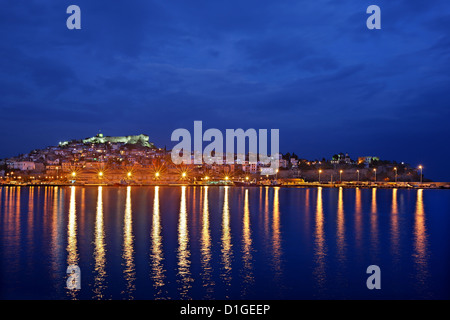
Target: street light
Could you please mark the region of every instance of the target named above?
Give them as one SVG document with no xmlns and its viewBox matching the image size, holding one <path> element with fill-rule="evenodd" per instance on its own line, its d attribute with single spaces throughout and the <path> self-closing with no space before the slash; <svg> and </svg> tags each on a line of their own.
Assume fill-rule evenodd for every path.
<svg viewBox="0 0 450 320">
<path fill-rule="evenodd" d="M 131 172 L 128 172 L 127 175 L 128 178 L 131 178 L 132 174 Z"/>
<path fill-rule="evenodd" d="M 421 172 L 420 175 L 420 183 L 422 183 L 423 177 L 423 166 L 421 165 L 420 164 L 419 168 Z"/>
<path fill-rule="evenodd" d="M 340 170 L 340 182 L 342 182 L 342 176 L 343 170 Z"/>
<path fill-rule="evenodd" d="M 186 178 L 186 174 L 187 176 L 186 172 L 182 172 L 182 178 Z"/>
<path fill-rule="evenodd" d="M 397 167 L 394 167 L 395 175 L 395 181 L 397 184 L 397 175 L 398 177 L 397 171 Z"/>
<path fill-rule="evenodd" d="M 378 170 L 374 169 L 373 170 L 375 174 L 375 183 L 377 180 L 377 171 Z"/>
<path fill-rule="evenodd" d="M 322 171 L 320 168 L 319 173 L 319 184 L 321 180 L 320 178 Z"/>
<path fill-rule="evenodd" d="M 101 170 L 98 174 L 100 178 L 102 178 L 104 174 Z"/>
<path fill-rule="evenodd" d="M 360 175 L 360 171 L 358 170 L 357 170 L 357 179 L 358 183 L 360 179 L 359 173 Z"/>
<path fill-rule="evenodd" d="M 157 179 L 160 175 L 160 173 L 158 172 L 157 173 L 156 171 L 155 176 Z"/>
<path fill-rule="evenodd" d="M 76 176 L 76 172 L 72 172 L 72 174 L 71 174 L 74 179 Z"/>
</svg>

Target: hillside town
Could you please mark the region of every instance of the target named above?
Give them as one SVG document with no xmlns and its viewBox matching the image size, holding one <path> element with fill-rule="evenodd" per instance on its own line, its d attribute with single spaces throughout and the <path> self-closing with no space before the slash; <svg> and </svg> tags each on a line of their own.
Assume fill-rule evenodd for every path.
<svg viewBox="0 0 450 320">
<path fill-rule="evenodd" d="M 279 159 L 279 168 L 274 176 L 265 174 L 265 166 L 259 162 L 254 163 L 247 161 L 231 164 L 176 165 L 171 161 L 170 150 L 159 148 L 149 141 L 149 136 L 143 134 L 130 136 L 110 137 L 100 133 L 95 136 L 85 139 L 60 142 L 58 145 L 34 150 L 16 157 L 0 160 L 0 184 L 39 185 L 45 184 L 70 185 L 131 185 L 176 184 L 180 183 L 218 185 L 244 184 L 249 185 L 300 185 L 310 184 L 329 185 L 383 185 L 411 186 L 416 183 L 433 185 L 423 177 L 422 167 L 414 168 L 403 162 L 387 161 L 375 156 L 360 156 L 353 159 L 348 154 L 340 153 L 335 154 L 328 159 L 314 160 L 303 159 L 294 153 L 280 154 Z"/>
</svg>

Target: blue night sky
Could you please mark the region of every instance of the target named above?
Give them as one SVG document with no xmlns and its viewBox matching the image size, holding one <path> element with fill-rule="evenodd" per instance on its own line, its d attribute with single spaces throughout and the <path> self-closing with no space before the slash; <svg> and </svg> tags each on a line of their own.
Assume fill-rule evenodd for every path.
<svg viewBox="0 0 450 320">
<path fill-rule="evenodd" d="M 193 130 L 193 120 L 202 120 L 204 128 L 280 129 L 281 152 L 294 152 L 304 159 L 329 158 L 335 153 L 347 151 L 354 160 L 357 156 L 373 155 L 388 160 L 404 161 L 414 166 L 424 164 L 424 175 L 433 179 L 450 181 L 450 153 L 448 141 L 450 134 L 450 0 L 297 1 L 233 0 L 222 1 L 206 0 L 129 0 L 125 1 L 59 0 L 2 1 L 0 19 L 0 157 L 6 157 L 55 144 L 62 140 L 92 136 L 100 131 L 106 135 L 125 135 L 146 133 L 157 146 L 170 148 L 177 143 L 169 141 L 172 131 L 178 128 Z M 83 30 L 68 30 L 66 8 L 73 3 L 81 7 Z M 366 29 L 367 7 L 373 4 L 381 6 L 382 30 Z"/>
</svg>

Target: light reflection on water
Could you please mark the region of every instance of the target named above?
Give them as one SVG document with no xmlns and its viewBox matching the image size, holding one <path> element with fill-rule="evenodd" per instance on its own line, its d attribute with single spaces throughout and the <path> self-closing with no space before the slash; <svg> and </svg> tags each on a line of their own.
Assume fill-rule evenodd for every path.
<svg viewBox="0 0 450 320">
<path fill-rule="evenodd" d="M 77 226 L 76 203 L 76 188 L 71 186 L 70 194 L 69 215 L 68 219 L 67 236 L 67 266 L 78 265 L 79 260 L 77 244 Z M 67 292 L 70 298 L 75 299 L 77 298 L 79 291 L 77 290 L 68 290 Z"/>
<path fill-rule="evenodd" d="M 131 187 L 128 185 L 126 195 L 126 201 L 124 218 L 123 237 L 123 256 L 122 254 L 124 270 L 123 270 L 124 278 L 126 282 L 125 290 L 121 292 L 125 295 L 125 298 L 130 299 L 134 299 L 135 283 L 134 243 L 133 226 L 132 214 L 131 193 Z"/>
<path fill-rule="evenodd" d="M 337 247 L 338 245 L 337 256 L 338 260 L 341 264 L 346 261 L 345 256 L 346 245 L 345 240 L 345 216 L 344 209 L 343 192 L 343 188 L 341 187 L 340 186 L 339 190 L 337 210 Z"/>
<path fill-rule="evenodd" d="M 211 263 L 212 263 L 211 241 L 210 226 L 210 222 L 209 218 L 210 214 L 209 210 L 208 193 L 208 188 L 207 186 L 203 188 L 203 202 L 202 221 L 201 244 L 201 250 L 202 280 L 202 284 L 205 289 L 205 299 L 212 299 L 214 290 L 213 271 Z"/>
<path fill-rule="evenodd" d="M 325 289 L 325 284 L 327 275 L 326 270 L 327 247 L 325 242 L 324 225 L 324 217 L 322 196 L 323 188 L 318 186 L 317 195 L 317 199 L 315 219 L 315 229 L 314 242 L 315 246 L 314 253 L 314 257 L 315 267 L 313 273 L 318 291 L 321 295 Z"/>
<path fill-rule="evenodd" d="M 155 299 L 330 298 L 352 298 L 371 297 L 365 286 L 365 267 L 378 263 L 395 288 L 390 290 L 389 283 L 383 283 L 383 292 L 377 298 L 403 298 L 450 297 L 449 293 L 440 280 L 444 277 L 442 264 L 449 267 L 447 251 L 449 218 L 441 212 L 450 212 L 445 192 L 441 199 L 436 191 L 429 190 L 316 188 L 312 189 L 269 187 L 244 188 L 232 187 L 99 187 L 0 187 L 1 280 L 5 284 L 0 291 L 1 298 L 20 297 L 86 299 Z M 68 265 L 80 265 L 83 289 L 75 291 L 65 289 L 67 276 L 65 272 Z M 440 206 L 426 200 L 432 197 Z"/>
<path fill-rule="evenodd" d="M 249 199 L 249 190 L 245 188 L 244 203 L 244 212 L 242 224 L 243 228 L 242 245 L 242 258 L 243 262 L 242 279 L 242 292 L 241 294 L 243 298 L 247 295 L 248 289 L 253 283 L 254 279 L 253 276 L 253 258 L 252 237 L 250 216 Z"/>
<path fill-rule="evenodd" d="M 399 264 L 400 250 L 399 243 L 400 239 L 399 220 L 399 212 L 397 195 L 399 190 L 395 187 L 392 191 L 392 195 L 391 218 L 391 240 L 392 244 L 391 249 L 393 257 L 394 263 Z"/>
<path fill-rule="evenodd" d="M 378 253 L 379 248 L 378 223 L 378 218 L 377 197 L 377 188 L 373 188 L 372 191 L 371 210 L 370 214 L 371 238 L 371 251 L 373 258 L 374 256 L 375 258 Z"/>
<path fill-rule="evenodd" d="M 227 185 L 224 189 L 223 211 L 222 222 L 222 245 L 221 249 L 222 255 L 222 271 L 221 276 L 225 284 L 225 288 L 227 291 L 230 289 L 232 278 L 232 259 L 233 257 L 232 252 L 232 248 L 230 222 L 230 216 L 228 200 L 229 187 Z M 226 298 L 230 297 L 227 293 Z"/>
<path fill-rule="evenodd" d="M 191 265 L 190 258 L 189 241 L 188 220 L 187 206 L 186 193 L 186 186 L 181 186 L 181 197 L 179 218 L 178 227 L 178 265 L 179 287 L 178 287 L 181 299 L 186 299 L 190 298 L 189 293 L 191 286 L 192 278 L 191 280 L 190 263 Z"/>
<path fill-rule="evenodd" d="M 98 191 L 95 226 L 95 245 L 94 252 L 95 266 L 94 295 L 93 299 L 102 299 L 106 285 L 106 272 L 105 268 L 106 264 L 105 239 L 104 231 L 103 212 L 102 186 L 98 186 Z"/>
<path fill-rule="evenodd" d="M 423 198 L 423 190 L 417 190 L 417 196 L 414 229 L 414 260 L 416 272 L 417 286 L 419 291 L 424 292 L 428 289 L 428 285 L 427 280 L 429 276 L 428 265 L 428 256 L 427 247 L 428 237 L 425 222 L 425 214 Z"/>
<path fill-rule="evenodd" d="M 163 249 L 162 244 L 163 239 L 161 233 L 162 230 L 160 214 L 159 195 L 159 186 L 155 186 L 155 190 L 153 206 L 153 216 L 151 237 L 152 241 L 151 248 L 151 278 L 153 279 L 155 290 L 155 299 L 163 299 L 166 294 L 164 290 L 165 282 L 165 272 L 163 263 L 164 259 Z"/>
</svg>

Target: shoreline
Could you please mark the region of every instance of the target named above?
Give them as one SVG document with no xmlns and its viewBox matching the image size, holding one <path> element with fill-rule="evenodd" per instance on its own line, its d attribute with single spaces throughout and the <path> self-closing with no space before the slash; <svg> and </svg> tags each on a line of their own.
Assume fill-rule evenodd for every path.
<svg viewBox="0 0 450 320">
<path fill-rule="evenodd" d="M 274 187 L 297 188 L 316 188 L 320 187 L 325 188 L 346 188 L 350 189 L 361 188 L 369 189 L 373 188 L 386 189 L 450 189 L 450 182 L 418 183 L 389 183 L 377 182 L 379 183 L 369 182 L 358 183 L 351 181 L 353 182 L 339 183 L 329 183 L 307 182 L 291 184 L 284 183 L 276 184 L 270 184 L 260 183 L 250 184 L 219 183 L 190 183 L 172 182 L 144 184 L 134 183 L 125 184 L 101 183 L 84 184 L 70 183 L 43 183 L 35 184 L 31 183 L 13 184 L 10 183 L 0 184 L 0 187 L 68 187 L 72 186 L 81 187 L 96 187 L 100 186 L 105 187 L 126 187 L 130 186 L 143 187 L 159 186 L 160 187 L 178 187 L 182 186 L 197 187 L 207 186 L 210 187 L 221 187 L 225 186 L 234 187 L 242 187 L 246 188 L 253 187 Z"/>
</svg>

